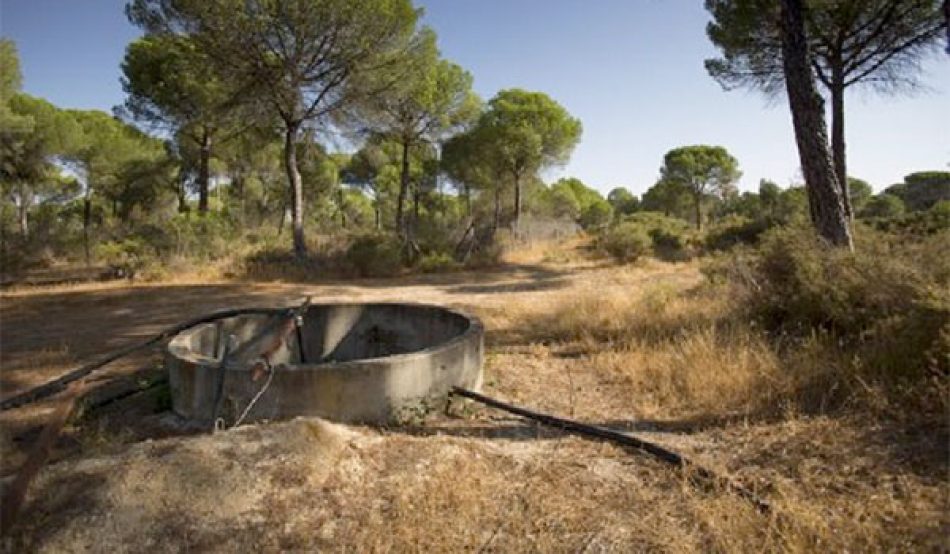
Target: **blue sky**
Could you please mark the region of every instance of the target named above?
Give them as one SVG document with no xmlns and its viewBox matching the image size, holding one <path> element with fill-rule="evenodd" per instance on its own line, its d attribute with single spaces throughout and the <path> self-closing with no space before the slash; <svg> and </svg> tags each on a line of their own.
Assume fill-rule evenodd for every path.
<svg viewBox="0 0 950 554">
<path fill-rule="evenodd" d="M 704 32 L 708 18 L 699 0 L 424 0 L 425 23 L 436 29 L 443 54 L 472 72 L 477 92 L 486 99 L 502 88 L 518 87 L 546 92 L 584 122 L 583 138 L 567 167 L 546 173 L 547 178 L 571 174 L 604 192 L 621 184 L 640 194 L 655 182 L 664 152 L 677 146 L 702 143 L 724 145 L 739 161 L 744 174 L 739 188 L 755 189 L 760 178 L 770 178 L 783 185 L 800 179 L 789 114 L 784 97 L 770 103 L 754 92 L 725 92 L 704 72 L 703 59 L 716 55 Z M 0 34 L 16 41 L 20 52 L 25 91 L 64 107 L 109 109 L 123 100 L 118 69 L 126 44 L 139 33 L 124 18 L 122 0 L 0 0 Z M 915 170 L 946 169 L 950 166 L 950 56 L 939 54 L 925 64 L 924 81 L 928 89 L 913 96 L 882 97 L 865 91 L 848 91 L 846 119 L 850 175 L 866 179 L 879 190 Z"/>
</svg>

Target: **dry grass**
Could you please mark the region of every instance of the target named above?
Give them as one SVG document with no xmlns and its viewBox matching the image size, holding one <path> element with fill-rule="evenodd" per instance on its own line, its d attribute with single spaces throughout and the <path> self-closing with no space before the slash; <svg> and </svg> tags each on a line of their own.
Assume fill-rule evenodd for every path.
<svg viewBox="0 0 950 554">
<path fill-rule="evenodd" d="M 78 535 L 87 537 L 93 550 L 125 549 L 303 551 L 688 552 L 945 551 L 950 522 L 946 422 L 900 404 L 852 371 L 848 354 L 820 334 L 793 344 L 779 343 L 736 314 L 732 298 L 702 284 L 695 263 L 669 264 L 648 260 L 633 266 L 612 266 L 585 257 L 582 242 L 561 250 L 548 244 L 509 254 L 509 270 L 341 285 L 142 286 L 125 295 L 96 287 L 35 294 L 16 292 L 3 305 L 18 326 L 38 325 L 36 301 L 67 300 L 68 308 L 58 317 L 86 317 L 107 300 L 110 310 L 133 305 L 145 321 L 167 312 L 172 297 L 181 311 L 208 310 L 216 302 L 282 302 L 306 293 L 323 298 L 400 299 L 447 304 L 477 313 L 487 326 L 486 393 L 539 409 L 632 432 L 675 449 L 756 490 L 774 505 L 774 515 L 764 516 L 727 491 L 696 489 L 683 474 L 650 458 L 609 445 L 568 437 L 474 406 L 452 419 L 433 413 L 418 429 L 354 429 L 316 479 L 276 470 L 281 459 L 307 459 L 282 447 L 266 455 L 254 441 L 202 438 L 202 446 L 226 453 L 222 479 L 249 474 L 253 493 L 244 509 L 223 520 L 209 511 L 186 521 L 165 511 L 133 512 L 139 505 L 161 506 L 162 486 L 133 483 L 125 472 L 82 473 L 100 462 L 79 460 L 52 467 L 44 483 L 66 482 L 76 498 L 37 493 L 19 539 L 39 550 L 79 548 Z M 108 469 L 131 464 L 135 475 L 149 474 L 148 452 L 179 448 L 185 439 L 139 445 L 103 462 Z M 110 523 L 121 513 L 140 513 L 147 529 L 133 535 Z M 214 479 L 195 489 L 195 506 L 203 506 L 221 492 Z M 86 497 L 96 500 L 82 511 L 62 508 Z M 101 428 L 92 427 L 93 442 L 109 439 Z M 34 347 L 22 335 L 12 333 L 25 352 Z M 264 460 L 268 469 L 257 475 L 246 470 Z M 161 458 L 156 462 L 174 468 L 182 461 Z M 274 425 L 275 437 L 288 430 Z"/>
</svg>

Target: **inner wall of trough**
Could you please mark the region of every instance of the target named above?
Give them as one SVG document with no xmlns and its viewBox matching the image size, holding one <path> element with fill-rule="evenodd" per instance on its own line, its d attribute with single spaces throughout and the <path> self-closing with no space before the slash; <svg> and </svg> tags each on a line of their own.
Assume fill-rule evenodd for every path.
<svg viewBox="0 0 950 554">
<path fill-rule="evenodd" d="M 231 348 L 246 343 L 268 325 L 274 316 L 263 314 L 249 314 L 224 319 L 211 323 L 202 324 L 191 333 L 189 348 L 192 355 L 215 360 L 220 360 L 225 350 L 224 338 L 233 336 Z"/>
<path fill-rule="evenodd" d="M 302 330 L 304 359 L 307 364 L 339 362 L 409 353 L 439 345 L 460 335 L 468 329 L 469 323 L 466 318 L 444 310 L 421 306 L 401 305 L 335 305 L 331 306 L 311 306 L 306 313 Z M 232 336 L 230 348 L 232 353 L 247 348 L 246 343 L 272 323 L 275 316 L 254 314 L 229 318 L 218 322 L 203 325 L 192 333 L 190 347 L 192 354 L 209 359 L 220 360 L 225 348 L 225 340 Z M 292 332 L 284 345 L 270 358 L 273 364 L 298 364 L 301 360 L 296 332 Z M 252 360 L 240 360 L 248 364 Z M 267 340 L 266 336 L 257 340 Z"/>
<path fill-rule="evenodd" d="M 441 344 L 467 331 L 469 323 L 465 318 L 444 310 L 425 307 L 401 305 L 339 305 L 311 307 L 305 315 L 303 330 L 305 363 L 327 363 L 388 356 L 418 351 Z"/>
</svg>

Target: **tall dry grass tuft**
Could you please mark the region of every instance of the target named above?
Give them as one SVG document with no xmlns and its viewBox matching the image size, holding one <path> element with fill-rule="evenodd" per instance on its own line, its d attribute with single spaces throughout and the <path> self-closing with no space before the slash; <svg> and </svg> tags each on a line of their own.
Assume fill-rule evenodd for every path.
<svg viewBox="0 0 950 554">
<path fill-rule="evenodd" d="M 641 406 L 648 405 L 650 411 L 667 415 L 715 418 L 741 416 L 774 418 L 789 414 L 816 414 L 842 411 L 872 412 L 882 415 L 939 414 L 946 404 L 947 379 L 936 372 L 931 379 L 920 378 L 920 370 L 898 372 L 893 368 L 901 355 L 907 364 L 917 364 L 922 352 L 911 358 L 900 339 L 913 340 L 931 359 L 940 351 L 939 337 L 949 333 L 940 330 L 939 302 L 929 295 L 926 301 L 902 300 L 905 311 L 889 310 L 886 316 L 876 316 L 863 305 L 855 306 L 869 331 L 845 337 L 831 328 L 812 326 L 802 333 L 781 332 L 750 310 L 744 293 L 731 284 L 706 284 L 687 290 L 660 282 L 621 295 L 592 286 L 584 292 L 557 296 L 542 305 L 506 308 L 515 313 L 513 325 L 534 342 L 579 348 L 589 356 L 592 369 L 618 377 Z M 845 339 L 888 330 L 899 321 L 905 325 L 896 337 L 887 335 L 875 341 Z M 908 374 L 917 375 L 916 380 L 900 379 Z"/>
<path fill-rule="evenodd" d="M 517 325 L 527 329 L 533 340 L 580 347 L 588 358 L 590 367 L 623 383 L 631 401 L 647 412 L 670 416 L 721 417 L 739 414 L 773 413 L 785 410 L 800 384 L 793 373 L 789 373 L 772 345 L 755 327 L 732 318 L 728 299 L 707 288 L 684 293 L 671 286 L 658 284 L 638 293 L 634 291 L 625 296 L 611 295 L 595 290 L 579 295 L 565 296 L 553 304 L 522 315 Z"/>
<path fill-rule="evenodd" d="M 826 379 L 813 382 L 813 388 L 836 389 L 838 399 L 848 402 L 858 396 L 870 401 L 864 407 L 884 407 L 891 417 L 921 416 L 942 421 L 950 406 L 946 394 L 950 365 L 950 230 L 923 236 L 893 235 L 859 227 L 854 253 L 829 248 L 817 240 L 808 228 L 776 229 L 765 236 L 759 249 L 714 265 L 709 273 L 714 279 L 725 276 L 724 289 L 737 300 L 737 313 L 764 326 L 785 357 L 799 361 L 791 367 L 808 369 L 808 363 L 800 363 L 815 351 L 837 355 Z"/>
</svg>

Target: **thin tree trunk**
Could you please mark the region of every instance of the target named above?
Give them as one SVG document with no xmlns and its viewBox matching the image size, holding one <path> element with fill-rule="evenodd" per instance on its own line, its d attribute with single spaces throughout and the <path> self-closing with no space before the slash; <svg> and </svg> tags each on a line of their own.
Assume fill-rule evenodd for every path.
<svg viewBox="0 0 950 554">
<path fill-rule="evenodd" d="M 0 219 L 0 273 L 2 273 L 4 269 L 8 269 L 7 261 L 8 257 L 7 252 L 7 239 L 6 226 L 4 222 Z M 0 207 L 1 213 L 7 211 Z"/>
<path fill-rule="evenodd" d="M 521 176 L 517 171 L 514 175 L 514 202 L 512 227 L 516 232 L 519 228 L 522 206 Z"/>
<path fill-rule="evenodd" d="M 21 237 L 26 240 L 29 236 L 28 208 L 21 198 L 21 204 L 18 209 L 19 209 L 19 226 Z"/>
<path fill-rule="evenodd" d="M 209 165 L 211 153 L 212 139 L 210 131 L 206 128 L 203 132 L 200 148 L 199 180 L 199 201 L 198 210 L 201 215 L 207 214 L 209 203 L 210 171 Z"/>
<path fill-rule="evenodd" d="M 87 189 L 83 201 L 83 244 L 85 260 L 85 263 L 87 267 L 91 265 L 89 230 L 91 222 L 91 206 L 90 189 L 87 183 Z"/>
<path fill-rule="evenodd" d="M 420 196 L 421 196 L 418 183 L 413 188 L 413 216 L 412 223 L 414 228 L 418 224 L 420 211 Z"/>
<path fill-rule="evenodd" d="M 400 188 L 397 203 L 396 223 L 397 229 L 397 234 L 404 239 L 408 237 L 408 227 L 405 220 L 405 204 L 407 199 L 409 184 L 409 174 L 410 170 L 409 157 L 409 141 L 403 140 L 402 145 L 400 183 Z"/>
<path fill-rule="evenodd" d="M 466 183 L 463 187 L 463 194 L 465 202 L 466 211 L 466 215 L 471 216 L 472 214 L 472 204 L 470 187 Z"/>
<path fill-rule="evenodd" d="M 375 182 L 371 181 L 372 184 L 371 189 L 373 193 L 374 224 L 375 230 L 379 231 L 381 228 L 381 202 L 380 193 L 377 187 Z"/>
<path fill-rule="evenodd" d="M 298 259 L 305 257 L 307 250 L 305 240 L 303 224 L 303 203 L 302 180 L 297 164 L 296 147 L 296 139 L 299 126 L 295 124 L 287 123 L 285 133 L 284 158 L 286 171 L 288 179 L 292 215 L 293 245 L 295 254 Z"/>
<path fill-rule="evenodd" d="M 800 159 L 806 183 L 812 220 L 820 236 L 836 246 L 852 248 L 851 236 L 839 186 L 836 179 L 829 154 L 822 100 L 816 90 L 809 62 L 809 55 L 804 26 L 804 8 L 801 0 L 782 0 L 781 23 L 783 62 L 786 85 Z"/>
<path fill-rule="evenodd" d="M 844 88 L 843 75 L 839 75 L 842 71 L 836 68 L 834 72 L 831 89 L 832 111 L 832 153 L 835 172 L 841 192 L 845 212 L 849 220 L 853 220 L 853 213 L 847 176 L 846 161 L 844 98 Z"/>
<path fill-rule="evenodd" d="M 178 181 L 175 187 L 175 191 L 178 202 L 177 212 L 181 213 L 185 213 L 188 211 L 187 198 L 187 177 L 188 173 L 182 166 L 179 170 Z"/>
<path fill-rule="evenodd" d="M 702 207 L 701 209 L 702 195 L 700 194 L 694 194 L 694 198 L 695 220 L 697 230 L 702 230 Z"/>
<path fill-rule="evenodd" d="M 345 209 L 345 201 L 343 188 L 341 187 L 338 192 L 339 198 L 339 206 L 341 217 L 341 227 L 345 230 L 347 226 L 346 214 Z"/>
<path fill-rule="evenodd" d="M 184 213 L 188 212 L 188 209 L 186 193 L 184 183 L 181 183 L 177 190 L 178 204 L 178 213 Z"/>
<path fill-rule="evenodd" d="M 237 192 L 240 206 L 240 219 L 242 227 L 246 226 L 247 215 L 246 196 L 245 177 L 242 171 L 239 171 L 232 180 L 232 182 Z"/>
<path fill-rule="evenodd" d="M 500 226 L 501 210 L 501 194 L 500 187 L 499 188 L 496 183 L 494 198 L 493 230 L 497 230 Z"/>
<path fill-rule="evenodd" d="M 29 237 L 29 208 L 32 201 L 32 194 L 29 190 L 27 185 L 20 183 L 19 186 L 18 219 L 19 229 L 21 237 L 25 240 Z"/>
</svg>

